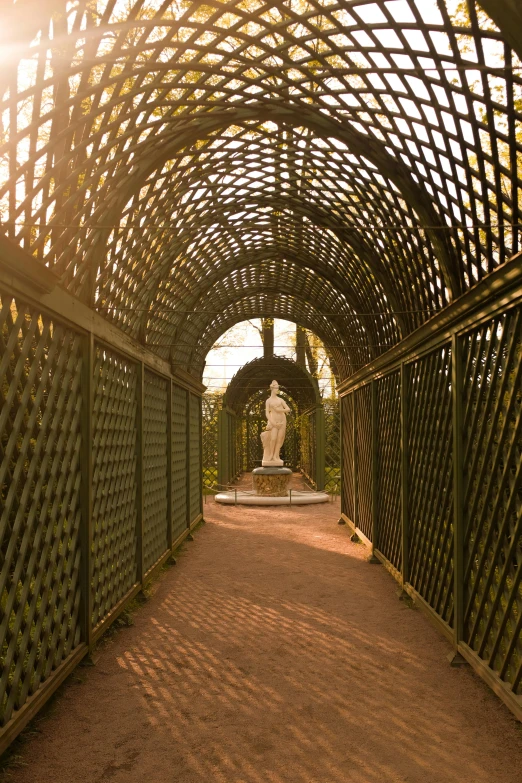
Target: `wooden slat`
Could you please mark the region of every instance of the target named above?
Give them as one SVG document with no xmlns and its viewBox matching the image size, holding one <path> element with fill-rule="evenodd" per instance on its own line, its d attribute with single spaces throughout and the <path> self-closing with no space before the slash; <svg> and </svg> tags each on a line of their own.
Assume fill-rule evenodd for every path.
<svg viewBox="0 0 522 783">
<path fill-rule="evenodd" d="M 147 370 L 144 377 L 143 474 L 143 544 L 144 574 L 146 574 L 158 560 L 169 548 L 169 462 L 168 411 L 168 388 L 170 384 L 165 379 Z"/>
<path fill-rule="evenodd" d="M 522 399 L 520 393 L 522 386 L 522 308 L 519 307 L 486 323 L 463 337 L 463 352 L 466 371 L 463 380 L 463 541 L 463 641 L 517 694 L 521 694 L 520 661 L 522 657 L 522 636 L 520 583 L 522 530 L 520 496 L 522 484 L 521 456 L 522 450 Z"/>
</svg>

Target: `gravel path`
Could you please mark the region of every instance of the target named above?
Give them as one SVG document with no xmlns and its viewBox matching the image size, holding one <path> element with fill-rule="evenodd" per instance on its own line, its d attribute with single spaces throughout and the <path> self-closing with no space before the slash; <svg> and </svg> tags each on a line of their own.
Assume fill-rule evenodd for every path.
<svg viewBox="0 0 522 783">
<path fill-rule="evenodd" d="M 207 522 L 184 547 L 176 566 L 165 572 L 155 586 L 153 598 L 135 613 L 134 626 L 122 629 L 103 645 L 95 667 L 82 667 L 39 727 L 41 734 L 24 742 L 21 753 L 23 766 L 11 774 L 16 783 L 414 783 L 521 783 L 522 729 L 505 707 L 468 668 L 451 669 L 446 659 L 450 646 L 419 612 L 397 599 L 397 586 L 382 567 L 367 564 L 368 550 L 350 542 L 348 529 L 337 525 L 338 505 L 274 509 L 219 507 L 211 501 L 205 507 Z"/>
</svg>

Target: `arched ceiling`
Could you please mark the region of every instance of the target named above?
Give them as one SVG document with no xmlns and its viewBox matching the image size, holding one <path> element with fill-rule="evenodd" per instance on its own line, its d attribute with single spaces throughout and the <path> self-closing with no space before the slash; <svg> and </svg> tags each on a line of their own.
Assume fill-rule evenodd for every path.
<svg viewBox="0 0 522 783">
<path fill-rule="evenodd" d="M 258 358 L 244 365 L 234 376 L 229 383 L 223 402 L 238 414 L 242 414 L 252 395 L 259 391 L 264 390 L 268 396 L 270 392 L 269 386 L 273 378 L 277 380 L 282 391 L 286 392 L 296 403 L 299 411 L 302 412 L 321 402 L 317 381 L 303 368 L 292 361 L 283 357 L 272 356 L 268 358 Z"/>
<path fill-rule="evenodd" d="M 200 374 L 207 351 L 222 329 L 253 315 L 283 317 L 314 330 L 330 348 L 341 376 L 364 363 L 411 331 L 519 249 L 522 164 L 522 66 L 507 40 L 520 52 L 514 32 L 504 36 L 476 0 L 284 0 L 210 0 L 204 3 L 181 0 L 8 0 L 2 5 L 4 40 L 0 55 L 0 221 L 7 236 L 56 272 L 66 288 L 136 338 L 190 371 Z M 501 25 L 516 17 L 513 0 L 496 0 L 494 18 Z"/>
</svg>

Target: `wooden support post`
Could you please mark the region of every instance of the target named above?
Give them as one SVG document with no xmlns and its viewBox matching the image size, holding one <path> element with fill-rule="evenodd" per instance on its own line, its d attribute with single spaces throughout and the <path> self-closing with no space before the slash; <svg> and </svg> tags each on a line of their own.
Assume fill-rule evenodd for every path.
<svg viewBox="0 0 522 783">
<path fill-rule="evenodd" d="M 143 485 L 144 463 L 143 457 L 144 447 L 144 414 L 143 410 L 144 404 L 144 362 L 138 364 L 137 392 L 136 441 L 136 539 L 137 543 L 136 552 L 137 576 L 137 582 L 143 585 L 144 567 L 144 548 L 143 544 L 144 516 L 144 497 Z"/>
<path fill-rule="evenodd" d="M 217 424 L 217 481 L 219 486 L 223 486 L 229 484 L 228 471 L 228 443 L 227 420 L 227 415 L 225 410 L 222 409 L 218 411 Z"/>
<path fill-rule="evenodd" d="M 371 449 L 372 471 L 372 553 L 369 562 L 373 564 L 380 564 L 381 562 L 375 555 L 375 551 L 378 547 L 379 526 L 378 523 L 379 518 L 378 497 L 378 411 L 377 384 L 374 379 L 371 383 Z"/>
<path fill-rule="evenodd" d="M 173 539 L 173 491 L 172 466 L 172 381 L 169 379 L 167 389 L 167 540 L 169 549 L 172 549 Z"/>
<path fill-rule="evenodd" d="M 353 419 L 352 423 L 353 431 L 352 429 L 353 441 L 353 513 L 354 517 L 353 522 L 356 528 L 358 525 L 358 459 L 357 436 L 357 415 L 356 411 L 357 397 L 357 391 L 353 395 Z"/>
<path fill-rule="evenodd" d="M 191 477 L 190 454 L 190 392 L 186 391 L 185 396 L 186 424 L 186 430 L 185 434 L 186 438 L 186 444 L 185 448 L 186 458 L 186 524 L 187 528 L 190 528 L 191 516 L 190 512 L 191 504 Z"/>
<path fill-rule="evenodd" d="M 199 481 L 198 485 L 199 497 L 199 514 L 203 513 L 203 425 L 202 398 L 199 396 L 199 407 L 198 411 L 199 419 Z"/>
<path fill-rule="evenodd" d="M 271 359 L 274 355 L 274 318 L 264 318 L 262 322 L 263 340 L 263 354 L 265 359 Z"/>
<path fill-rule="evenodd" d="M 301 326 L 296 325 L 296 362 L 298 366 L 306 370 L 306 339 L 307 339 L 305 330 Z"/>
<path fill-rule="evenodd" d="M 80 456 L 81 468 L 81 528 L 80 543 L 81 551 L 80 574 L 80 593 L 81 597 L 80 616 L 82 639 L 90 650 L 92 646 L 92 606 L 93 602 L 92 589 L 92 542 L 93 538 L 92 497 L 93 476 L 92 455 L 93 448 L 92 439 L 93 435 L 92 426 L 94 382 L 94 340 L 92 334 L 87 334 L 83 339 L 82 366 L 81 452 Z"/>
<path fill-rule="evenodd" d="M 343 446 L 345 429 L 344 420 L 344 407 L 346 403 L 344 398 L 339 398 L 340 414 L 339 418 L 340 430 L 340 501 L 341 515 L 337 523 L 342 525 L 346 524 L 346 522 L 342 515 L 344 513 L 345 505 L 344 496 L 345 498 L 345 491 L 344 487 L 345 483 L 344 468 L 344 459 L 343 454 L 344 450 Z"/>
<path fill-rule="evenodd" d="M 461 342 L 457 335 L 453 333 L 452 340 L 452 394 L 453 416 L 453 498 L 454 572 L 454 644 L 456 649 L 460 641 L 464 641 L 464 525 L 463 502 L 463 389 L 462 354 Z"/>
<path fill-rule="evenodd" d="M 316 442 L 315 446 L 316 450 L 316 470 L 315 481 L 317 491 L 323 491 L 325 486 L 325 440 L 326 436 L 325 429 L 325 418 L 324 407 L 321 405 L 316 408 L 316 429 Z"/>
<path fill-rule="evenodd" d="M 401 435 L 401 506 L 402 556 L 402 567 L 401 571 L 402 579 L 402 586 L 409 581 L 409 526 L 408 487 L 409 450 L 408 437 L 408 401 L 409 397 L 408 388 L 408 380 L 409 376 L 408 369 L 403 361 L 400 366 L 400 383 Z"/>
</svg>

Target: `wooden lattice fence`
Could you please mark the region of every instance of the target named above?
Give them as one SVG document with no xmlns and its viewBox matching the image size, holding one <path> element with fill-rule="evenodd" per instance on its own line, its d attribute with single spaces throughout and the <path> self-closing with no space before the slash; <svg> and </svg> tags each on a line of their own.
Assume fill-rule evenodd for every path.
<svg viewBox="0 0 522 783">
<path fill-rule="evenodd" d="M 149 367 L 143 357 L 117 348 L 8 291 L 0 291 L 0 454 L 1 462 L 0 565 L 0 750 L 4 748 L 85 654 L 90 646 L 201 518 L 201 429 L 200 396 L 166 372 L 158 373 L 156 357 Z"/>
<path fill-rule="evenodd" d="M 483 289 L 465 297 L 443 317 L 433 319 L 430 330 L 422 331 L 399 352 L 394 350 L 341 386 L 343 446 L 342 516 L 372 548 L 373 557 L 384 563 L 409 594 L 432 616 L 455 647 L 494 688 L 518 716 L 522 717 L 522 310 L 519 286 L 512 291 L 517 276 L 494 273 Z"/>
<path fill-rule="evenodd" d="M 325 424 L 325 482 L 324 487 L 326 491 L 336 493 L 340 491 L 340 476 L 341 454 L 340 429 L 340 407 L 338 399 L 328 399 L 323 401 L 324 416 Z"/>
</svg>

